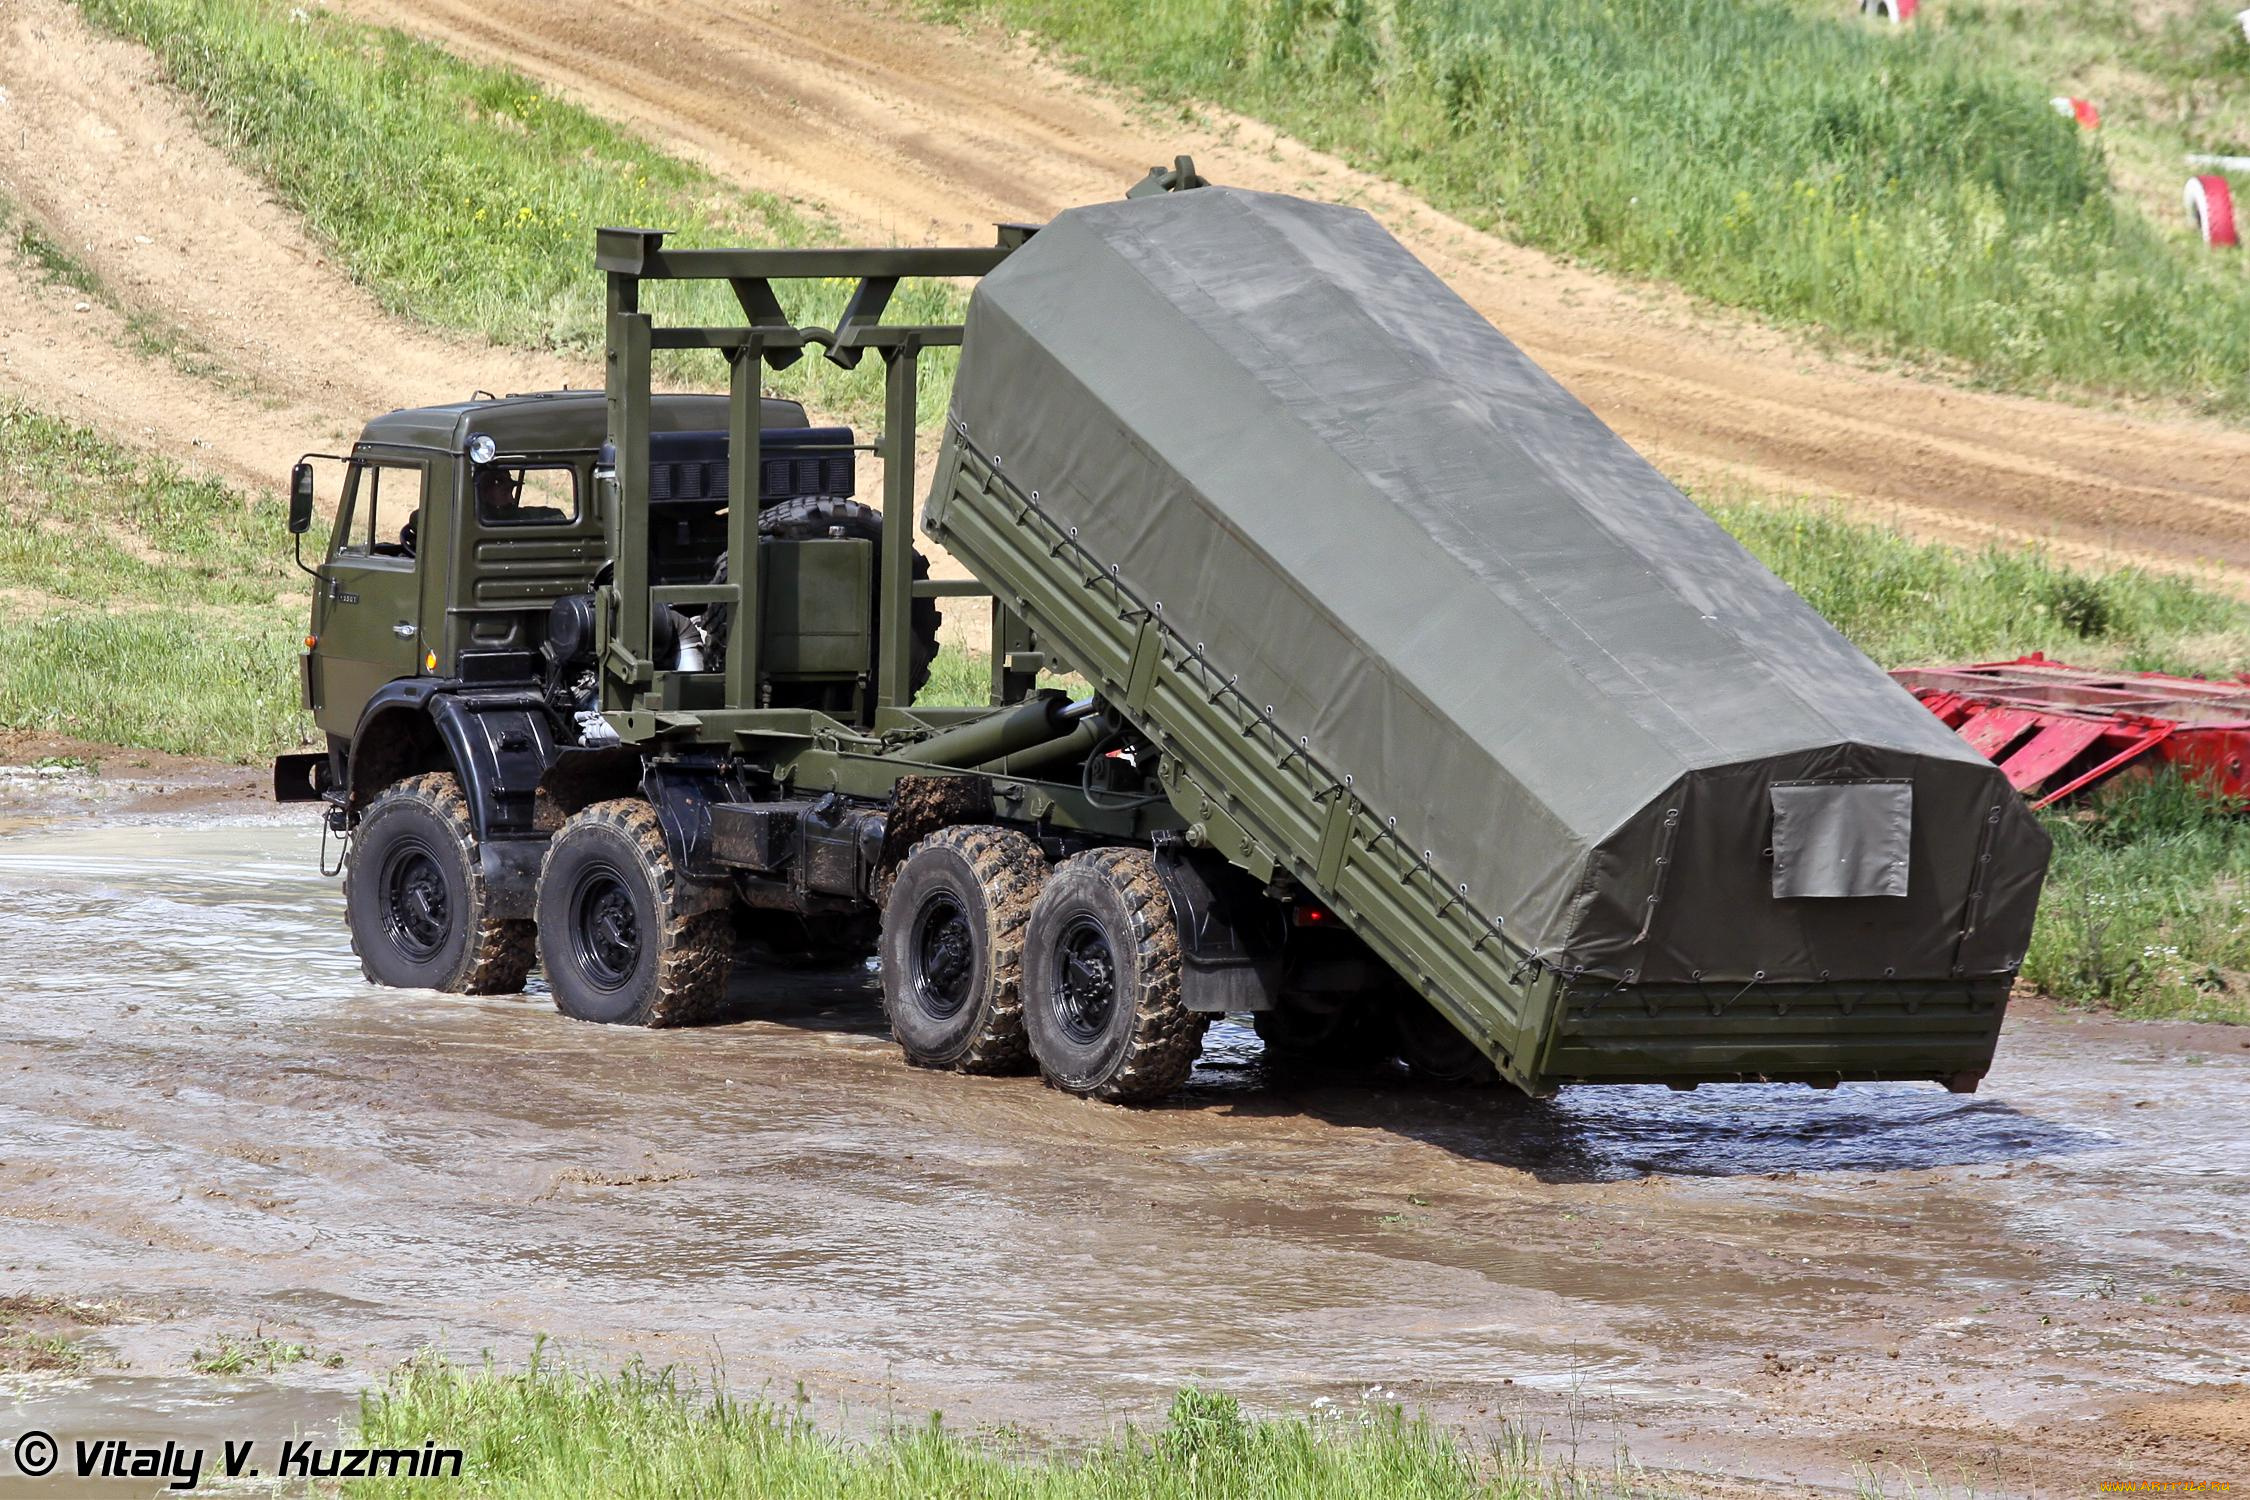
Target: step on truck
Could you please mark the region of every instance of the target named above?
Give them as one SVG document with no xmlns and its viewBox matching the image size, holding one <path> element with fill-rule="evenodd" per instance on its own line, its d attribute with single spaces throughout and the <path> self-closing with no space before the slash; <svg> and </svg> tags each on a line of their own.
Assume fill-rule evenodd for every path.
<svg viewBox="0 0 2250 1500">
<path fill-rule="evenodd" d="M 888 1026 L 911 1064 L 970 1072 L 1034 1071 L 1079 1096 L 1145 1102 L 1185 1080 L 1213 1016 L 1249 1015 L 1274 1054 L 1397 1058 L 1424 1076 L 1549 1092 L 1561 1084 L 1921 1079 L 1972 1090 L 1987 1070 L 2045 874 L 2047 839 L 2005 781 L 1360 210 L 1203 185 L 1185 159 L 1127 195 L 972 248 L 681 250 L 656 231 L 605 230 L 607 387 L 398 412 L 374 421 L 347 455 L 306 643 L 303 692 L 328 748 L 277 763 L 277 794 L 320 803 L 341 855 L 351 941 L 373 983 L 466 992 L 518 991 L 536 963 L 559 1010 L 582 1021 L 675 1026 L 720 1015 L 735 971 L 793 954 L 877 956 Z M 882 430 L 869 441 L 762 394 L 762 375 L 812 354 L 882 365 Z M 941 604 L 990 611 L 991 669 L 980 705 L 924 704 Z M 922 527 L 971 577 L 933 580 L 913 536 L 921 355 L 960 348 Z M 726 327 L 660 323 L 642 300 L 652 282 L 725 282 L 742 314 Z M 895 288 L 909 277 L 974 281 L 963 324 L 889 322 Z M 652 394 L 652 367 L 671 351 L 709 351 L 725 395 Z M 807 281 L 850 286 L 833 327 L 791 321 Z M 292 473 L 292 528 L 311 525 L 317 454 Z M 862 455 L 881 473 L 879 509 L 854 493 Z"/>
</svg>

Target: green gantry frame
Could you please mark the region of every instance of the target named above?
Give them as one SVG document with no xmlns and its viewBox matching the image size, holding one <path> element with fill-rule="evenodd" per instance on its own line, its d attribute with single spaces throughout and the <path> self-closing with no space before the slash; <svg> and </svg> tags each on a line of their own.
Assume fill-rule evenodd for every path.
<svg viewBox="0 0 2250 1500">
<path fill-rule="evenodd" d="M 913 597 L 984 596 L 991 590 L 971 581 L 914 581 L 912 565 L 918 358 L 924 349 L 960 344 L 961 324 L 896 325 L 882 319 L 902 278 L 974 278 L 988 273 L 1035 231 L 1032 226 L 1004 225 L 990 247 L 842 249 L 665 249 L 663 230 L 598 230 L 596 260 L 607 281 L 606 421 L 615 452 L 615 479 L 601 487 L 614 571 L 614 612 L 601 662 L 601 704 L 632 740 L 671 729 L 700 728 L 716 738 L 759 731 L 759 569 L 737 563 L 726 582 L 652 587 L 649 578 L 649 451 L 653 353 L 665 349 L 710 349 L 730 363 L 728 555 L 737 560 L 757 557 L 762 367 L 785 368 L 816 345 L 839 367 L 855 368 L 869 349 L 885 361 L 884 427 L 871 446 L 882 463 L 885 512 L 874 732 L 927 724 L 908 715 Z M 656 671 L 651 619 L 656 605 L 734 605 L 726 644 L 723 710 L 686 713 L 684 674 Z M 743 325 L 659 327 L 641 307 L 643 281 L 726 281 L 747 319 Z M 775 281 L 848 280 L 856 284 L 834 329 L 792 324 L 774 287 Z M 1020 625 L 996 602 L 994 700 L 1003 701 L 1029 687 L 1030 674 L 1007 671 L 1007 645 L 1023 635 Z"/>
</svg>

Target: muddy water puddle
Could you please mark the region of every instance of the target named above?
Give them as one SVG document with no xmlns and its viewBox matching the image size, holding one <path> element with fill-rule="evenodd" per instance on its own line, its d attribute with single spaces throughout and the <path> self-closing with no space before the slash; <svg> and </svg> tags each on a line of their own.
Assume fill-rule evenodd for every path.
<svg viewBox="0 0 2250 1500">
<path fill-rule="evenodd" d="M 2250 1054 L 2229 1031 L 2018 1015 L 1984 1094 L 1960 1098 L 1930 1087 L 1567 1090 L 1556 1100 L 1415 1091 L 1393 1076 L 1317 1077 L 1268 1069 L 1247 1026 L 1222 1023 L 1192 1084 L 1170 1107 L 1134 1112 L 1076 1102 L 1022 1079 L 966 1079 L 907 1070 L 881 1032 L 864 971 L 740 975 L 739 1021 L 691 1033 L 641 1033 L 565 1022 L 541 998 L 470 1000 L 365 987 L 305 826 L 252 817 L 214 823 L 81 826 L 0 838 L 0 1290 L 120 1300 L 136 1315 L 86 1334 L 104 1374 L 1 1379 L 0 1414 L 168 1434 L 212 1385 L 187 1367 L 194 1350 L 258 1331 L 315 1351 L 257 1385 L 266 1423 L 314 1419 L 420 1346 L 520 1360 L 541 1333 L 588 1361 L 680 1363 L 749 1391 L 806 1388 L 849 1423 L 904 1410 L 1081 1432 L 1152 1413 L 1182 1381 L 1221 1385 L 1268 1411 L 1357 1399 L 1371 1386 L 1481 1429 L 1508 1417 L 1603 1454 L 1621 1439 L 1644 1461 L 1837 1481 L 1904 1450 L 1973 1468 L 1988 1494 L 2106 1453 L 2116 1411 L 2239 1383 L 2250 1344 Z M 2158 1470 L 2208 1478 L 2227 1449 L 2172 1436 Z"/>
</svg>

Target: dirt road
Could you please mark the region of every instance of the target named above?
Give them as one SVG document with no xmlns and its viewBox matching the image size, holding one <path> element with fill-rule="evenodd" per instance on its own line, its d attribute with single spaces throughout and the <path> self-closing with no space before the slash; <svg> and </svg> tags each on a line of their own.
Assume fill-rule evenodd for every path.
<svg viewBox="0 0 2250 1500">
<path fill-rule="evenodd" d="M 855 0 L 779 0 L 753 7 L 692 0 L 345 0 L 345 9 L 433 36 L 464 52 L 511 65 L 745 183 L 815 200 L 871 234 L 904 240 L 988 240 L 993 220 L 1038 220 L 1075 203 L 1113 197 L 1151 165 L 1188 150 L 1215 181 L 1363 203 L 1459 291 L 1668 472 L 1700 486 L 1842 497 L 1873 516 L 1953 539 L 2043 537 L 2070 554 L 2219 565 L 2250 581 L 2250 431 L 1992 395 L 1844 363 L 1742 319 L 1699 313 L 1677 296 L 1625 287 L 1475 231 L 1382 182 L 1247 121 L 1213 112 L 1201 124 L 1151 116 L 1064 74 L 1004 38 L 946 31 Z"/>
<path fill-rule="evenodd" d="M 1083 1431 L 1153 1414 L 1179 1381 L 1214 1383 L 1269 1411 L 1355 1403 L 1375 1385 L 1484 1437 L 1515 1419 L 1602 1467 L 1619 1441 L 1646 1465 L 1828 1485 L 1901 1471 L 1994 1494 L 2086 1492 L 2100 1478 L 2250 1479 L 2250 1189 L 2250 1053 L 2238 1031 L 2017 1016 L 1985 1093 L 1964 1099 L 1927 1087 L 1570 1090 L 1554 1101 L 1407 1092 L 1397 1079 L 1269 1072 L 1245 1027 L 1223 1025 L 1175 1106 L 1138 1112 L 1076 1102 L 1031 1082 L 913 1073 L 878 1031 L 866 974 L 743 974 L 735 1023 L 679 1034 L 567 1023 L 539 998 L 473 1001 L 363 986 L 305 821 L 194 814 L 57 823 L 0 837 L 0 942 L 8 988 L 0 1069 L 0 1293 L 95 1300 L 113 1308 L 84 1375 L 0 1378 L 0 1423 L 158 1438 L 326 1422 L 357 1388 L 421 1345 L 521 1359 L 538 1333 L 605 1364 L 636 1353 L 784 1396 L 802 1379 L 824 1417 L 861 1426 L 939 1406 L 953 1421 Z M 317 1357 L 254 1379 L 194 1375 L 190 1354 L 256 1332 L 309 1346 Z"/>
</svg>

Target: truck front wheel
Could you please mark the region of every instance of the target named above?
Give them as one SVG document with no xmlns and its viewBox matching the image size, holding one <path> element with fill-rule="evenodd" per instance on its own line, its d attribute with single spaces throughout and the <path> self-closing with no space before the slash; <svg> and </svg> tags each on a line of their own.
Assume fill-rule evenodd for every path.
<svg viewBox="0 0 2250 1500">
<path fill-rule="evenodd" d="M 537 903 L 540 959 L 558 1010 L 576 1020 L 665 1028 L 707 1020 L 722 1006 L 730 964 L 733 922 L 723 891 L 689 880 L 674 865 L 653 807 L 637 798 L 595 803 L 571 817 L 553 839 L 541 870 Z"/>
<path fill-rule="evenodd" d="M 533 959 L 534 933 L 531 921 L 492 919 L 468 805 L 451 773 L 425 773 L 392 784 L 372 799 L 357 829 L 343 881 L 351 943 L 369 981 L 388 986 L 474 994 L 520 992 Z"/>
<path fill-rule="evenodd" d="M 1171 901 L 1150 853 L 1140 849 L 1110 848 L 1080 854 L 1058 867 L 1034 905 L 1025 938 L 1025 1021 L 1033 1053 L 1048 1083 L 1072 1094 L 1121 1102 L 1148 1101 L 1175 1090 L 1191 1073 L 1210 1017 L 1185 1010 L 1180 1001 L 1180 952 Z"/>
<path fill-rule="evenodd" d="M 1024 927 L 1048 868 L 1037 846 L 1021 834 L 987 825 L 960 825 L 936 831 L 916 844 L 901 864 L 885 905 L 880 943 L 884 1006 L 894 1037 L 915 1066 L 991 1075 L 1022 1071 L 1030 1056 L 1023 1029 L 1021 987 Z"/>
</svg>

